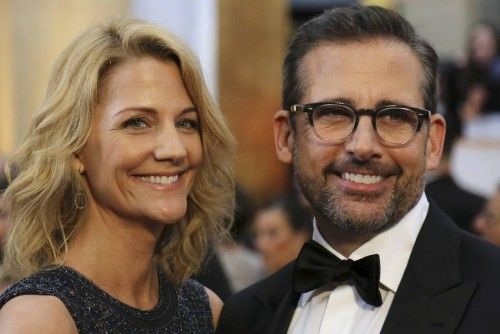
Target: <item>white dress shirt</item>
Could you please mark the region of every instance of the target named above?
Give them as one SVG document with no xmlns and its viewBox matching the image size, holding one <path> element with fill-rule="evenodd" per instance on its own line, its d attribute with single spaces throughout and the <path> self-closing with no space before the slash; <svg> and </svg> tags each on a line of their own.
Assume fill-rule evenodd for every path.
<svg viewBox="0 0 500 334">
<path fill-rule="evenodd" d="M 387 230 L 379 234 L 358 248 L 350 255 L 348 259 L 356 260 L 372 254 L 379 254 L 381 269 L 379 288 L 383 302 L 380 307 L 375 307 L 365 303 L 358 293 L 353 283 L 349 281 L 335 288 L 328 285 L 301 295 L 288 330 L 288 334 L 380 333 L 383 325 L 408 262 L 414 244 L 427 214 L 429 205 L 424 192 L 417 204 L 396 224 Z M 314 220 L 313 239 L 340 259 L 347 259 L 331 247 L 321 235 Z"/>
</svg>

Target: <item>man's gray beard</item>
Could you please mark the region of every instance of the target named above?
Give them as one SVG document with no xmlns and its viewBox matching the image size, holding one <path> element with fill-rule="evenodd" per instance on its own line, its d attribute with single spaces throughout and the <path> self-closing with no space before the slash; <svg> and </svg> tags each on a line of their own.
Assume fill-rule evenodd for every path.
<svg viewBox="0 0 500 334">
<path fill-rule="evenodd" d="M 341 195 L 332 193 L 326 183 L 321 182 L 323 179 L 322 175 L 319 179 L 309 178 L 305 176 L 298 167 L 297 155 L 295 153 L 293 167 L 295 176 L 300 187 L 304 195 L 310 203 L 316 213 L 320 215 L 323 220 L 339 229 L 339 230 L 354 234 L 377 234 L 391 227 L 401 220 L 401 218 L 409 212 L 418 201 L 422 193 L 424 186 L 424 176 L 425 170 L 418 171 L 411 179 L 399 179 L 390 195 L 389 203 L 381 216 L 374 216 L 367 212 L 363 216 L 356 219 L 348 212 L 342 206 Z M 363 206 L 363 201 L 370 198 L 365 196 L 359 196 L 359 205 Z"/>
</svg>

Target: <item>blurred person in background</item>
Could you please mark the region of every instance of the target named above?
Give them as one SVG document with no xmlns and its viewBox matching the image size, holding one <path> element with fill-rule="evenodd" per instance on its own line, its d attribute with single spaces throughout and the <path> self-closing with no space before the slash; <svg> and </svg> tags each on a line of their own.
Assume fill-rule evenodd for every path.
<svg viewBox="0 0 500 334">
<path fill-rule="evenodd" d="M 276 199 L 256 212 L 252 224 L 255 240 L 255 246 L 262 256 L 264 264 L 268 273 L 273 273 L 287 264 L 296 258 L 300 250 L 305 242 L 310 239 L 312 231 L 312 216 L 309 211 L 296 200 L 296 197 L 291 194 Z"/>
<path fill-rule="evenodd" d="M 221 262 L 218 252 L 216 251 L 217 247 L 213 245 L 209 245 L 209 250 L 205 259 L 200 267 L 200 270 L 193 278 L 200 283 L 214 292 L 223 302 L 233 294 L 231 285 Z"/>
<path fill-rule="evenodd" d="M 488 241 L 500 247 L 500 184 L 495 193 L 487 202 L 483 209 L 476 217 L 473 225 L 474 231 Z"/>
<path fill-rule="evenodd" d="M 465 122 L 472 120 L 485 113 L 500 112 L 500 60 L 498 44 L 498 34 L 494 26 L 485 22 L 482 22 L 475 25 L 470 31 L 468 57 L 463 65 L 459 66 L 458 88 L 461 101 L 458 112 L 460 118 Z"/>
<path fill-rule="evenodd" d="M 453 149 L 460 135 L 455 122 L 447 122 L 447 124 L 443 154 L 439 166 L 433 174 L 433 178 L 426 186 L 425 191 L 427 195 L 434 200 L 443 211 L 452 218 L 453 221 L 461 228 L 473 233 L 472 225 L 473 219 L 481 210 L 485 202 L 484 198 L 469 191 L 458 185 L 452 177 L 450 169 L 450 162 L 452 157 Z M 447 120 L 449 115 L 446 115 Z"/>
<path fill-rule="evenodd" d="M 500 112 L 500 71 L 499 36 L 494 26 L 485 22 L 478 22 L 470 30 L 465 59 L 459 61 L 451 60 L 440 63 L 441 95 L 444 106 L 443 113 L 447 115 L 448 124 L 453 123 L 459 130 L 461 134 L 464 127 L 470 122 L 479 119 L 482 115 Z"/>
<path fill-rule="evenodd" d="M 234 183 L 231 163 L 234 149 L 234 140 L 221 113 L 209 95 L 196 58 L 183 42 L 159 27 L 138 20 L 123 19 L 89 29 L 73 41 L 60 56 L 53 69 L 45 100 L 32 122 L 23 143 L 10 160 L 8 168 L 12 181 L 5 193 L 12 225 L 7 242 L 2 272 L 8 278 L 21 281 L 12 285 L 0 297 L 0 333 L 125 333 L 153 332 L 213 333 L 222 303 L 214 293 L 190 278 L 199 268 L 209 243 L 225 235 L 227 222 L 233 218 Z"/>
<path fill-rule="evenodd" d="M 250 233 L 250 221 L 254 211 L 254 206 L 252 200 L 242 187 L 238 185 L 236 188 L 236 202 L 234 220 L 230 230 L 231 239 L 223 240 L 218 247 L 217 254 L 223 269 L 229 281 L 232 293 L 236 293 L 261 279 L 265 276 L 265 271 L 261 257 L 254 249 Z"/>
</svg>

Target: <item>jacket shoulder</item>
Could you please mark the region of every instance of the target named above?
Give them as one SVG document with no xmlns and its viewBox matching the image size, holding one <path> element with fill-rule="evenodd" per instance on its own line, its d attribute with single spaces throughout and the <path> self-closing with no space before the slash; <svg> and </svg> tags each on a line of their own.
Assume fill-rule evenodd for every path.
<svg viewBox="0 0 500 334">
<path fill-rule="evenodd" d="M 477 236 L 465 231 L 461 231 L 462 237 L 461 252 L 462 254 L 464 274 L 469 274 L 474 276 L 479 279 L 484 276 L 490 276 L 500 280 L 500 248 L 484 240 Z M 500 285 L 498 285 L 498 289 L 500 292 Z"/>
<path fill-rule="evenodd" d="M 464 282 L 475 282 L 475 289 L 459 326 L 458 332 L 463 333 L 497 333 L 500 326 L 500 317 L 498 317 L 498 302 L 500 298 L 500 248 L 488 243 L 476 236 L 463 231 L 462 236 L 461 252 L 462 264 L 461 268 L 462 278 Z"/>
<path fill-rule="evenodd" d="M 219 321 L 217 333 L 260 333 L 265 332 L 266 326 L 270 324 L 274 312 L 291 288 L 291 282 L 292 272 L 294 261 L 277 272 L 234 295 L 225 302 Z"/>
</svg>

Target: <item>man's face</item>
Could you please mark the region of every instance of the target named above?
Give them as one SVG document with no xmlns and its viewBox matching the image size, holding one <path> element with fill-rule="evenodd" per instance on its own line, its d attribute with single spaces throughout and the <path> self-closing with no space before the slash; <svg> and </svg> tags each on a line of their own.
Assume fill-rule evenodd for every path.
<svg viewBox="0 0 500 334">
<path fill-rule="evenodd" d="M 369 116 L 361 116 L 357 129 L 345 142 L 338 144 L 325 143 L 316 136 L 305 114 L 301 113 L 296 116 L 295 131 L 291 128 L 288 112 L 280 111 L 275 118 L 276 143 L 280 160 L 289 163 L 293 161 L 294 171 L 303 192 L 312 205 L 321 231 L 330 228 L 351 233 L 375 234 L 398 222 L 414 205 L 422 193 L 425 171 L 436 167 L 440 159 L 444 132 L 444 122 L 441 116 L 432 115 L 430 123 L 425 122 L 415 138 L 403 147 L 386 147 L 378 139 Z M 382 39 L 378 40 L 342 44 L 324 43 L 309 52 L 303 60 L 303 78 L 305 85 L 302 104 L 325 101 L 341 101 L 351 104 L 355 109 L 364 108 L 375 109 L 383 105 L 394 104 L 423 108 L 422 87 L 423 80 L 422 67 L 417 58 L 406 45 L 392 41 Z"/>
</svg>

